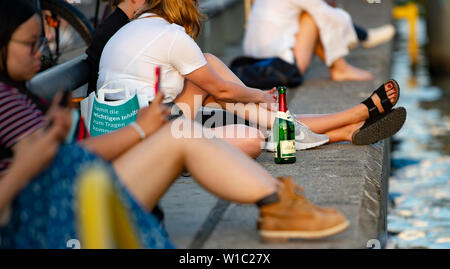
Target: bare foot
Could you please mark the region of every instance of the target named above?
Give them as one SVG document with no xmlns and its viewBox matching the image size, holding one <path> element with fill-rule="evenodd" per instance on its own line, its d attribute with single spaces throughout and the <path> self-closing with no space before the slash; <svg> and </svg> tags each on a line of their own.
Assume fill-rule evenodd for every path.
<svg viewBox="0 0 450 269">
<path fill-rule="evenodd" d="M 332 80 L 335 81 L 366 81 L 374 79 L 374 77 L 372 73 L 368 71 L 355 67 L 349 64 L 345 63 L 346 64 L 333 65 L 330 69 L 330 75 Z"/>
<path fill-rule="evenodd" d="M 386 94 L 390 101 L 392 105 L 396 104 L 398 100 L 398 90 L 396 87 L 395 83 L 391 81 L 386 81 L 388 82 L 384 83 L 384 88 L 386 92 Z M 368 119 L 369 117 L 369 112 L 367 106 L 361 103 L 359 106 L 357 114 L 358 116 L 358 120 L 364 121 Z M 384 113 L 384 110 L 382 106 L 380 97 L 375 93 L 371 98 L 380 113 Z"/>
<path fill-rule="evenodd" d="M 398 100 L 398 95 L 397 90 L 393 83 L 389 81 L 384 84 L 385 91 L 392 105 L 395 105 Z M 371 98 L 372 98 L 372 100 L 375 104 L 377 106 L 378 110 L 380 113 L 384 113 L 384 110 L 381 104 L 381 100 L 379 96 L 376 94 L 374 94 Z M 366 106 L 367 114 L 367 118 L 369 114 L 368 113 L 367 107 Z"/>
</svg>

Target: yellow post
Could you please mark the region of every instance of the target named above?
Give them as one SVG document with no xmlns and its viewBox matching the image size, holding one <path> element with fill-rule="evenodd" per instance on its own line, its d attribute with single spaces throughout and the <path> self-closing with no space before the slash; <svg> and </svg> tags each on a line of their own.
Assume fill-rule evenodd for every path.
<svg viewBox="0 0 450 269">
<path fill-rule="evenodd" d="M 130 217 L 126 208 L 121 202 L 116 189 L 106 171 L 100 167 L 95 167 L 84 172 L 80 177 L 77 187 L 77 200 L 78 210 L 77 214 L 78 230 L 82 248 L 89 249 L 105 249 L 116 248 L 135 249 L 141 247 L 133 222 Z"/>
<path fill-rule="evenodd" d="M 393 14 L 394 18 L 399 19 L 406 19 L 409 24 L 409 50 L 411 61 L 413 65 L 417 64 L 418 56 L 418 46 L 416 26 L 417 20 L 419 16 L 419 10 L 417 4 L 411 2 L 403 6 L 398 6 L 393 9 Z"/>
</svg>

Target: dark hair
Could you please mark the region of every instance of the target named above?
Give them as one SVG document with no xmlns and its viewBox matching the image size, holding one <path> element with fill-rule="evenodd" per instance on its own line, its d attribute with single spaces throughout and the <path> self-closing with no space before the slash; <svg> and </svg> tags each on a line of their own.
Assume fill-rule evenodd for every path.
<svg viewBox="0 0 450 269">
<path fill-rule="evenodd" d="M 21 25 L 37 13 L 31 4 L 29 0 L 0 0 L 0 73 L 0 82 L 3 82 L 10 86 L 17 88 L 20 92 L 28 97 L 36 104 L 38 108 L 45 113 L 48 109 L 48 104 L 42 102 L 40 98 L 29 91 L 23 81 L 15 81 L 11 79 L 8 73 L 7 66 L 8 45 L 13 34 L 17 29 Z"/>
<path fill-rule="evenodd" d="M 34 15 L 36 12 L 32 5 L 29 2 L 29 0 L 0 0 L 0 53 L 1 59 L 0 66 L 0 71 L 4 76 L 9 77 L 6 62 L 7 64 L 8 45 L 14 32 L 15 32 L 18 27 Z"/>
</svg>

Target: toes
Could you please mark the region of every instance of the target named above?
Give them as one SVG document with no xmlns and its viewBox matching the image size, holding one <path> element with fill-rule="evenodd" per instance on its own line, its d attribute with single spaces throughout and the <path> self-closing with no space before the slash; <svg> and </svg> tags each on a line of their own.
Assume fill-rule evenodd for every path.
<svg viewBox="0 0 450 269">
<path fill-rule="evenodd" d="M 392 81 L 390 81 L 385 84 L 386 95 L 387 93 L 388 98 L 391 102 L 393 105 L 396 102 L 397 98 L 397 89 Z"/>
</svg>

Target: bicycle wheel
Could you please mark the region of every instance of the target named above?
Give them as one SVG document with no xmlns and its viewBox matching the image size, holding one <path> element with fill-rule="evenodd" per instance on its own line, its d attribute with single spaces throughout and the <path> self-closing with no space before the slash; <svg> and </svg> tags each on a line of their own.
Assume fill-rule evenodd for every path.
<svg viewBox="0 0 450 269">
<path fill-rule="evenodd" d="M 91 43 L 93 28 L 89 21 L 78 9 L 66 2 L 61 0 L 41 0 L 41 7 L 45 34 L 48 40 L 48 46 L 43 54 L 43 70 L 56 64 L 64 62 L 82 54 L 87 47 Z"/>
</svg>

